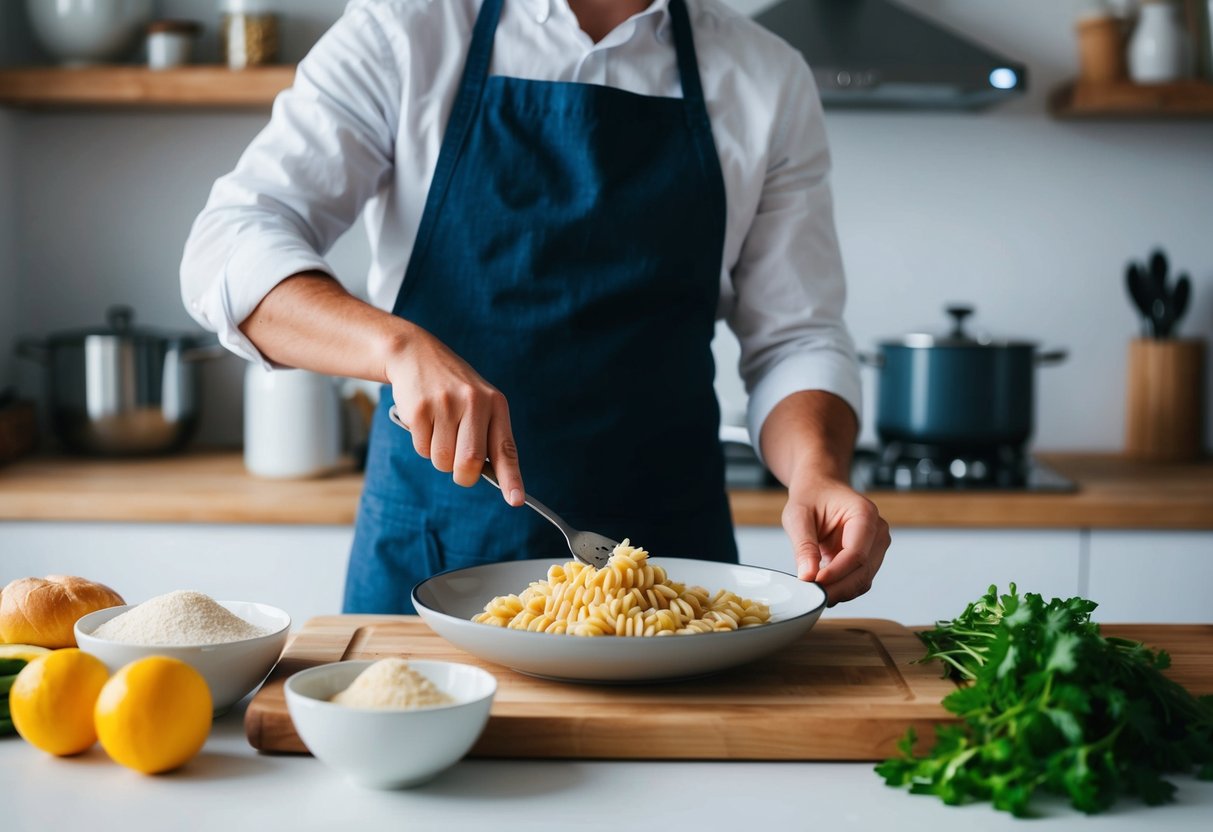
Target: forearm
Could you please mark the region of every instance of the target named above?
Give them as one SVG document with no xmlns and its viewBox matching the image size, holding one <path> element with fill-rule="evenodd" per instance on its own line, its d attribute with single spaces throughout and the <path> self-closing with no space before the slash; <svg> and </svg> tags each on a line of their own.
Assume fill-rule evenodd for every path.
<svg viewBox="0 0 1213 832">
<path fill-rule="evenodd" d="M 857 418 L 851 408 L 839 397 L 825 391 L 802 391 L 786 397 L 772 410 L 763 425 L 760 439 L 763 456 L 769 468 L 779 480 L 790 487 L 799 481 L 825 478 L 848 482 L 851 458 L 858 430 Z"/>
<path fill-rule="evenodd" d="M 385 367 L 391 357 L 399 353 L 418 330 L 415 326 L 394 315 L 374 307 L 348 293 L 336 280 L 320 272 L 308 272 L 292 276 L 276 285 L 239 327 L 261 353 L 275 363 L 331 375 L 347 376 L 382 382 L 389 381 Z"/>
</svg>

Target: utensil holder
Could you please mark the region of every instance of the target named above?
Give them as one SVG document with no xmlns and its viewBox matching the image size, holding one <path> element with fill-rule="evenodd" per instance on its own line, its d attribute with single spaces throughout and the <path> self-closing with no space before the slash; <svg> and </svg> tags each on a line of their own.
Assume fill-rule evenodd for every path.
<svg viewBox="0 0 1213 832">
<path fill-rule="evenodd" d="M 1125 453 L 1131 458 L 1144 461 L 1168 462 L 1194 460 L 1202 455 L 1205 341 L 1198 339 L 1142 339 L 1134 339 L 1129 345 L 1126 412 Z"/>
</svg>

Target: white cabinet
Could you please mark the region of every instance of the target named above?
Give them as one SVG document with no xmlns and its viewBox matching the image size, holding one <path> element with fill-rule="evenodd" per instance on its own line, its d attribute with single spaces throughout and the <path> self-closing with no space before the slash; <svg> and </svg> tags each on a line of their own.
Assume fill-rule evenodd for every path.
<svg viewBox="0 0 1213 832">
<path fill-rule="evenodd" d="M 296 628 L 311 616 L 340 613 L 348 555 L 353 535 L 353 527 L 177 524 L 0 522 L 0 586 L 15 578 L 53 573 L 80 575 L 111 586 L 132 603 L 177 589 L 193 589 L 223 600 L 253 600 L 277 606 L 289 612 Z"/>
<path fill-rule="evenodd" d="M 870 593 L 826 612 L 833 617 L 881 617 L 919 625 L 956 615 L 994 582 L 1003 590 L 1012 580 L 1023 590 L 1050 596 L 1084 595 L 1101 603 L 1096 615 L 1100 621 L 1175 622 L 1213 622 L 1213 532 L 1121 531 L 906 528 L 893 530 L 893 545 Z M 133 602 L 176 589 L 195 589 L 226 600 L 258 600 L 287 609 L 297 626 L 309 617 L 340 612 L 352 527 L 183 524 L 0 522 L 0 586 L 14 578 L 59 572 L 82 575 L 111 585 Z M 738 527 L 742 562 L 794 573 L 791 545 L 780 527 Z"/>
<path fill-rule="evenodd" d="M 1094 618 L 1106 622 L 1213 623 L 1213 532 L 1145 531 L 1110 531 L 1094 530 L 1089 533 L 1089 597 L 1100 603 Z"/>
<path fill-rule="evenodd" d="M 909 624 L 925 624 L 961 613 L 967 603 L 982 595 L 993 582 L 1003 591 L 1014 580 L 1022 591 L 1037 592 L 1047 597 L 1080 595 L 1080 558 L 1083 532 L 1079 530 L 983 530 L 910 528 L 893 530 L 893 542 L 872 589 L 864 596 L 831 609 L 827 616 L 889 618 Z M 794 573 L 795 569 L 791 546 L 782 529 L 744 526 L 737 530 L 742 562 Z"/>
</svg>

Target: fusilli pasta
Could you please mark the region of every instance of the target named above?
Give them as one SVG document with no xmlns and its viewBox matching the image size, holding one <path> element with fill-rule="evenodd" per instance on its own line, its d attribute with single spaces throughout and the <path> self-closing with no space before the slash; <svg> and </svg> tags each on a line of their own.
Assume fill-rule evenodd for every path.
<svg viewBox="0 0 1213 832">
<path fill-rule="evenodd" d="M 475 622 L 513 629 L 581 636 L 664 636 L 735 630 L 765 624 L 770 620 L 769 607 L 723 589 L 710 595 L 706 589 L 668 580 L 665 569 L 648 563 L 649 553 L 625 540 L 614 549 L 607 565 L 600 569 L 574 561 L 550 567 L 546 579 L 533 582 L 519 594 L 495 597 L 485 607 L 485 611 L 471 618 Z"/>
</svg>

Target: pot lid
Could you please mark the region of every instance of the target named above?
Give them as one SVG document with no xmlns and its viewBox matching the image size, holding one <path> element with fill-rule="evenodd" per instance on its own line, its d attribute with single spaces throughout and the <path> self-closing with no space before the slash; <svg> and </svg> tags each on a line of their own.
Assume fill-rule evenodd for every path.
<svg viewBox="0 0 1213 832">
<path fill-rule="evenodd" d="M 106 325 L 54 333 L 48 337 L 47 344 L 58 345 L 80 342 L 89 337 L 104 336 L 127 338 L 134 340 L 150 340 L 172 342 L 190 345 L 197 343 L 199 336 L 190 333 L 166 331 L 147 327 L 136 326 L 134 310 L 130 306 L 116 305 L 107 308 Z"/>
<path fill-rule="evenodd" d="M 894 339 L 883 341 L 881 345 L 914 347 L 991 348 L 1034 348 L 1038 346 L 1037 342 L 1021 339 L 994 338 L 983 332 L 972 336 L 965 328 L 966 319 L 975 313 L 974 307 L 967 305 L 951 305 L 944 308 L 953 321 L 951 329 L 944 333 L 914 332 Z"/>
</svg>

